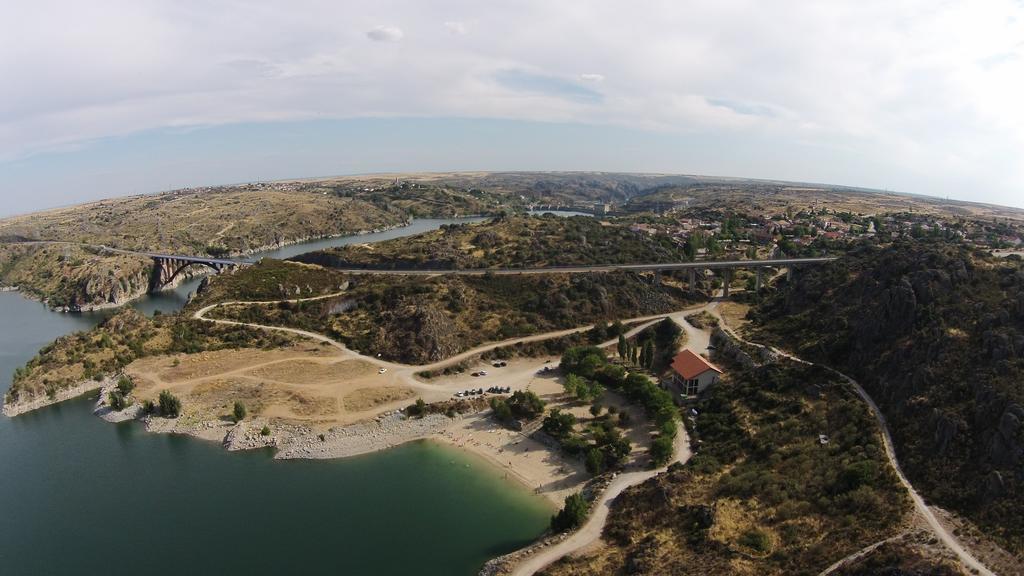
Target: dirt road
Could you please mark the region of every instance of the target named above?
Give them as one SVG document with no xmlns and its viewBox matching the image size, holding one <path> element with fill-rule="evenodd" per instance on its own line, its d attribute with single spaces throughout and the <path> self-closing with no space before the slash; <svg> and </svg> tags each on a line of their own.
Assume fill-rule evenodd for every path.
<svg viewBox="0 0 1024 576">
<path fill-rule="evenodd" d="M 821 367 L 840 377 L 851 386 L 862 400 L 869 406 L 879 425 L 887 458 L 913 502 L 915 508 L 935 535 L 953 552 L 957 555 L 963 564 L 977 573 L 987 576 L 996 576 L 961 545 L 957 538 L 945 528 L 906 477 L 898 462 L 885 416 L 874 401 L 856 380 L 830 367 L 808 361 L 774 347 L 747 341 L 730 329 L 716 312 L 712 311 L 719 318 L 722 328 L 739 340 L 753 346 L 769 349 L 783 357 L 799 363 Z"/>
</svg>

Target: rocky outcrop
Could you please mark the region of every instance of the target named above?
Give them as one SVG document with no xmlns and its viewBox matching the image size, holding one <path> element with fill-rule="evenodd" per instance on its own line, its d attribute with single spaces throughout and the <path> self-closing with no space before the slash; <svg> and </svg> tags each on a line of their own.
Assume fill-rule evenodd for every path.
<svg viewBox="0 0 1024 576">
<path fill-rule="evenodd" d="M 1024 271 L 1019 262 L 991 258 L 950 243 L 900 242 L 891 247 L 860 246 L 838 262 L 808 271 L 755 312 L 762 337 L 855 376 L 877 402 L 889 420 L 899 456 L 911 481 L 931 500 L 968 515 L 1019 549 L 1024 549 L 1024 503 L 1020 497 L 1024 489 L 1024 393 L 1019 386 L 1024 377 Z"/>
<path fill-rule="evenodd" d="M 454 323 L 443 311 L 432 305 L 406 305 L 395 311 L 384 314 L 385 322 L 375 331 L 375 349 L 402 350 L 404 359 L 421 363 L 434 362 L 457 354 L 462 348 L 462 342 Z"/>
<path fill-rule="evenodd" d="M 101 388 L 108 382 L 104 381 L 87 380 L 59 390 L 53 394 L 14 399 L 10 395 L 6 396 L 2 411 L 5 416 L 13 417 L 80 396 Z"/>
</svg>

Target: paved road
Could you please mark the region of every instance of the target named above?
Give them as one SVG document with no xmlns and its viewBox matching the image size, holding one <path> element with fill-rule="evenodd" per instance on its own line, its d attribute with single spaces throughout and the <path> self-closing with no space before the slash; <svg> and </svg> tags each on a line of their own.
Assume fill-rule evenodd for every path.
<svg viewBox="0 0 1024 576">
<path fill-rule="evenodd" d="M 748 260 L 698 261 L 693 262 L 667 263 L 617 264 L 576 266 L 556 266 L 525 268 L 438 269 L 386 269 L 364 268 L 332 268 L 339 272 L 349 274 L 401 275 L 414 276 L 457 275 L 503 275 L 606 272 L 621 271 L 647 272 L 652 271 L 666 271 L 690 269 L 714 269 L 766 267 L 782 267 L 821 264 L 836 260 L 835 256 L 817 258 L 790 258 L 782 259 Z"/>
<path fill-rule="evenodd" d="M 332 268 L 340 273 L 351 274 L 395 275 L 412 276 L 459 275 L 515 275 L 569 273 L 594 273 L 620 271 L 648 272 L 693 269 L 718 269 L 768 267 L 784 267 L 821 264 L 836 260 L 836 257 L 817 257 L 813 258 L 792 258 L 757 260 L 734 260 L 669 263 L 614 264 L 577 266 L 554 266 L 523 268 L 436 269 L 386 269 L 364 268 Z M 253 264 L 252 260 L 228 259 L 127 250 L 101 245 L 83 243 L 56 241 L 25 241 L 18 244 L 60 244 L 84 246 L 109 252 L 151 258 L 172 259 L 229 266 Z"/>
</svg>

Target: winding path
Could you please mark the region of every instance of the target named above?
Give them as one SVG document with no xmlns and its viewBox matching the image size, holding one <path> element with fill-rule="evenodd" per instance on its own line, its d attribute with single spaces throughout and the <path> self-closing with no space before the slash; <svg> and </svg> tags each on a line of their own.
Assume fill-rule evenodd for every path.
<svg viewBox="0 0 1024 576">
<path fill-rule="evenodd" d="M 525 558 L 510 571 L 510 576 L 531 576 L 541 569 L 570 554 L 583 550 L 599 540 L 608 517 L 611 503 L 626 489 L 644 482 L 666 471 L 669 465 L 657 469 L 619 473 L 602 493 L 598 500 L 594 502 L 586 522 L 566 539 L 553 546 L 544 548 L 540 551 Z M 675 439 L 676 458 L 670 465 L 677 462 L 684 463 L 692 456 L 686 431 L 681 427 Z"/>
<path fill-rule="evenodd" d="M 778 355 L 799 363 L 822 368 L 836 375 L 849 384 L 860 398 L 869 406 L 879 425 L 887 458 L 910 497 L 916 509 L 932 531 L 960 560 L 965 566 L 979 574 L 987 576 L 996 576 L 993 572 L 986 567 L 960 544 L 959 540 L 945 528 L 906 477 L 897 459 L 889 428 L 885 416 L 871 397 L 855 379 L 828 366 L 808 361 L 772 346 L 751 342 L 743 338 L 725 324 L 724 319 L 715 311 L 711 311 L 719 318 L 721 327 L 737 340 L 752 346 L 770 350 Z"/>
<path fill-rule="evenodd" d="M 640 317 L 624 321 L 646 323 L 630 330 L 631 335 L 663 318 L 670 317 L 684 329 L 691 344 L 706 347 L 706 333 L 693 327 L 685 319 L 686 315 L 704 310 L 716 316 L 722 329 L 738 340 L 752 346 L 769 349 L 780 356 L 802 364 L 821 367 L 843 379 L 870 408 L 879 425 L 887 458 L 910 496 L 915 508 L 935 535 L 970 569 L 984 576 L 996 575 L 962 546 L 956 537 L 945 528 L 905 476 L 897 459 L 888 425 L 884 415 L 871 397 L 856 380 L 828 366 L 808 361 L 774 347 L 748 341 L 731 329 L 717 310 L 717 300 L 708 304 L 672 313 Z M 594 504 L 586 523 L 570 536 L 556 545 L 546 548 L 522 560 L 511 572 L 511 576 L 531 576 L 539 570 L 563 557 L 586 548 L 599 539 L 610 510 L 610 503 L 627 488 L 643 482 L 665 471 L 667 466 L 659 469 L 620 473 L 608 486 Z M 222 324 L 239 325 L 294 334 L 327 343 L 351 357 L 366 360 L 381 366 L 407 371 L 437 369 L 503 346 L 543 340 L 589 330 L 593 325 L 517 338 L 480 346 L 430 365 L 414 366 L 388 362 L 353 352 L 341 343 L 321 334 L 290 328 L 207 318 L 206 313 L 219 306 L 287 302 L 293 303 L 335 297 L 341 292 L 320 296 L 281 301 L 223 302 L 207 306 L 195 312 L 192 318 Z M 682 429 L 676 439 L 676 462 L 685 463 L 691 455 L 688 437 Z"/>
</svg>

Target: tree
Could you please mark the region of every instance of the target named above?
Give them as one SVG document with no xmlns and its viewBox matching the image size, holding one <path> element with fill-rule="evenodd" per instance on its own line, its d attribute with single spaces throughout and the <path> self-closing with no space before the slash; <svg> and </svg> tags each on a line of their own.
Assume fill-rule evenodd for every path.
<svg viewBox="0 0 1024 576">
<path fill-rule="evenodd" d="M 588 378 L 592 377 L 595 371 L 607 361 L 604 353 L 600 348 L 593 346 L 584 346 L 582 347 L 575 347 L 567 349 L 563 354 L 560 366 L 566 374 L 576 374 Z"/>
<path fill-rule="evenodd" d="M 622 320 L 617 320 L 610 326 L 608 334 L 610 336 L 621 336 L 625 333 L 625 329 L 621 321 Z"/>
<path fill-rule="evenodd" d="M 496 418 L 500 421 L 505 422 L 509 422 L 514 420 L 511 409 L 506 401 L 500 398 L 491 398 L 490 405 Z"/>
<path fill-rule="evenodd" d="M 653 441 L 649 452 L 652 462 L 655 467 L 663 466 L 668 463 L 674 453 L 674 448 L 672 438 L 665 436 L 660 436 Z"/>
<path fill-rule="evenodd" d="M 563 382 L 563 386 L 567 394 L 575 396 L 579 387 L 585 385 L 585 383 L 583 379 L 575 374 L 568 374 Z"/>
<path fill-rule="evenodd" d="M 590 474 L 595 476 L 603 472 L 605 465 L 605 456 L 601 449 L 595 446 L 586 451 L 585 464 L 587 470 Z"/>
<path fill-rule="evenodd" d="M 520 390 L 513 393 L 508 402 L 509 407 L 513 415 L 519 418 L 532 419 L 544 411 L 545 403 L 534 392 Z"/>
<path fill-rule="evenodd" d="M 417 416 L 421 418 L 425 415 L 427 410 L 427 406 L 425 402 L 422 398 L 417 398 L 416 402 L 410 406 L 406 408 L 406 413 L 411 416 Z"/>
<path fill-rule="evenodd" d="M 628 344 L 626 340 L 624 335 L 620 333 L 618 337 L 617 352 L 620 358 L 621 359 L 625 359 L 628 349 Z"/>
<path fill-rule="evenodd" d="M 682 333 L 682 328 L 676 322 L 671 319 L 666 317 L 655 326 L 654 333 L 658 348 L 664 349 L 673 348 L 676 342 Z"/>
<path fill-rule="evenodd" d="M 566 498 L 562 510 L 551 519 L 551 527 L 552 531 L 559 533 L 576 528 L 583 523 L 586 518 L 588 511 L 588 504 L 580 493 L 574 493 Z"/>
<path fill-rule="evenodd" d="M 120 411 L 127 407 L 129 404 L 124 395 L 118 390 L 113 390 L 109 392 L 108 399 L 111 408 L 116 411 Z"/>
<path fill-rule="evenodd" d="M 653 340 L 646 340 L 643 345 L 640 355 L 640 365 L 645 368 L 651 369 L 653 367 L 655 356 Z"/>
<path fill-rule="evenodd" d="M 572 432 L 577 420 L 573 414 L 556 409 L 553 409 L 543 421 L 542 429 L 551 436 L 560 439 L 564 438 Z"/>
<path fill-rule="evenodd" d="M 236 423 L 241 421 L 246 417 L 247 411 L 245 405 L 239 401 L 235 401 L 233 408 L 233 418 Z"/>
<path fill-rule="evenodd" d="M 599 417 L 602 412 L 603 408 L 600 403 L 594 402 L 590 407 L 589 411 L 594 418 Z"/>
<path fill-rule="evenodd" d="M 180 416 L 181 410 L 181 403 L 179 399 L 167 390 L 163 390 L 160 394 L 158 400 L 161 415 L 167 418 L 176 418 Z"/>
</svg>

